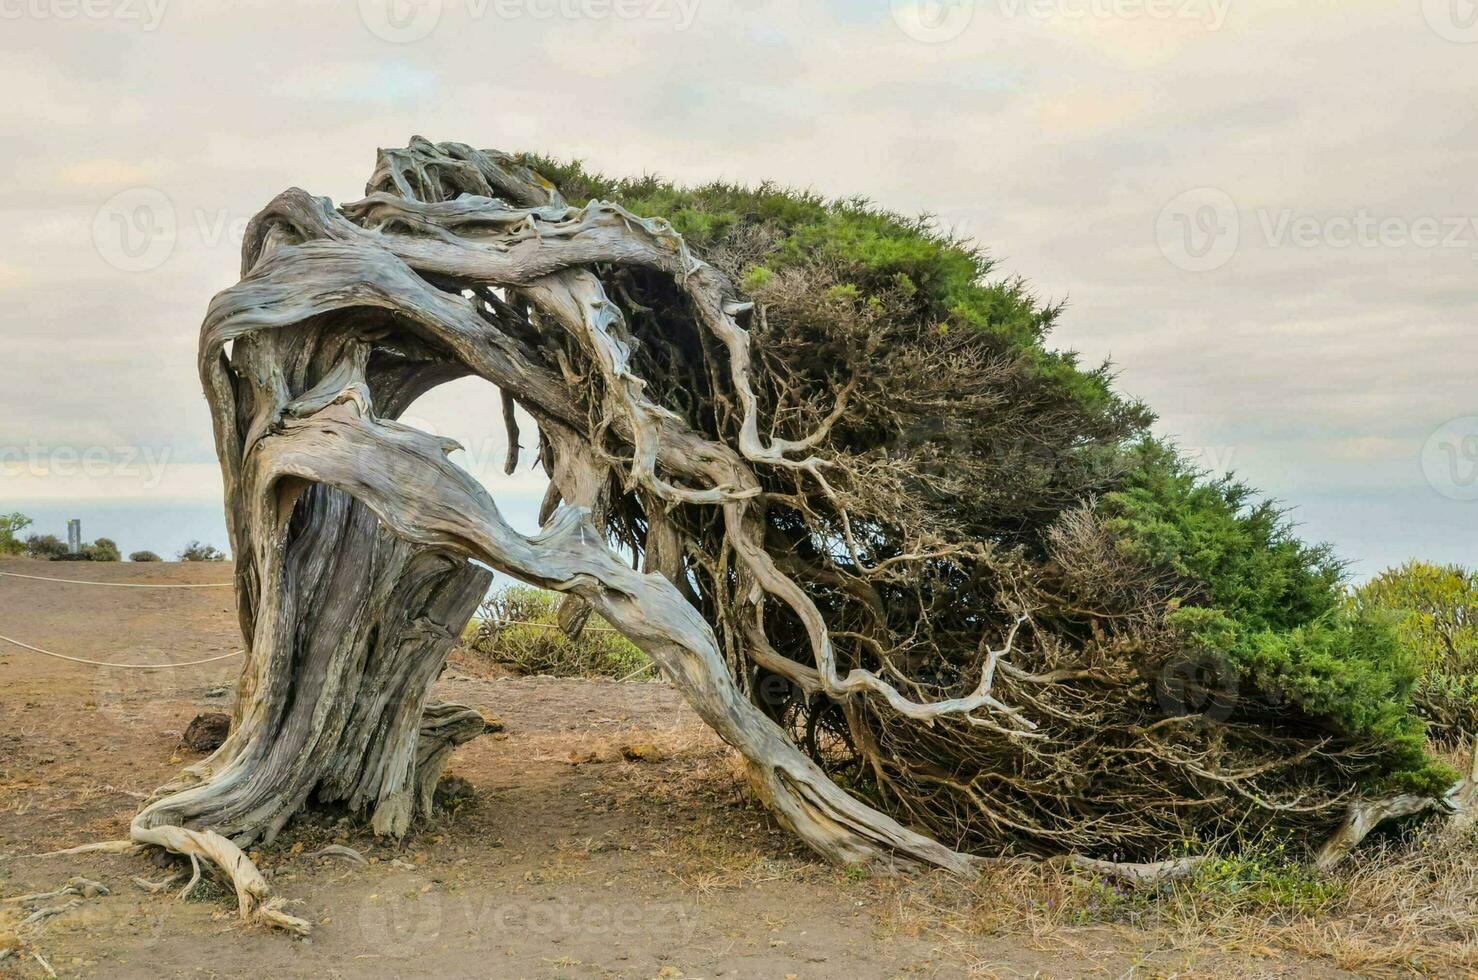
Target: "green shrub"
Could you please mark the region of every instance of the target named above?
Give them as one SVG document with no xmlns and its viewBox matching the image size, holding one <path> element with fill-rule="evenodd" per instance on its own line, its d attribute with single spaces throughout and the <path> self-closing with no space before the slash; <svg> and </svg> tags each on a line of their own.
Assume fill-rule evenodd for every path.
<svg viewBox="0 0 1478 980">
<path fill-rule="evenodd" d="M 33 521 L 29 517 L 17 512 L 9 514 L 0 515 L 0 555 L 18 555 L 24 553 L 26 549 L 25 543 L 18 537 L 19 533 L 32 525 Z"/>
<path fill-rule="evenodd" d="M 1313 843 L 1343 817 L 1351 794 L 1444 790 L 1454 773 L 1428 754 L 1414 693 L 1420 670 L 1387 617 L 1348 607 L 1343 567 L 1327 547 L 1301 542 L 1283 509 L 1230 476 L 1207 476 L 1148 435 L 1154 417 L 1143 404 L 1115 393 L 1109 366 L 1090 367 L 1045 342 L 1063 307 L 1037 301 L 1020 278 L 1000 278 L 987 255 L 929 223 L 892 214 L 859 200 L 833 201 L 768 185 L 677 187 L 657 179 L 611 180 L 571 164 L 531 158 L 572 204 L 610 200 L 641 216 L 664 219 L 755 302 L 756 396 L 776 433 L 796 437 L 815 430 L 845 380 L 856 394 L 828 431 L 824 449 L 848 512 L 837 516 L 818 493 L 793 506 L 794 482 L 760 473 L 774 495 L 765 547 L 782 550 L 829 624 L 869 623 L 865 639 L 834 633 L 838 670 L 866 668 L 902 679 L 914 695 L 941 698 L 968 693 L 980 675 L 980 636 L 1003 632 L 1018 603 L 1031 609 L 1031 637 L 1013 657 L 1013 668 L 1111 677 L 1123 694 L 1099 698 L 1066 686 L 1041 699 L 1019 687 L 1011 694 L 1039 724 L 1037 750 L 979 726 L 910 724 L 864 697 L 852 700 L 865 735 L 850 747 L 876 772 L 878 805 L 960 847 L 1056 850 L 1071 837 L 1107 852 L 1158 853 L 1186 825 L 1213 829 L 1221 842 L 1249 841 L 1271 826 Z M 638 353 L 633 362 L 649 393 L 711 438 L 733 437 L 724 391 L 678 357 Z M 654 275 L 624 283 L 612 272 L 610 289 L 636 288 L 632 332 L 700 348 L 683 295 Z M 1210 660 L 1236 689 L 1206 712 L 1162 694 L 1181 668 Z M 777 653 L 803 666 L 815 666 L 811 640 L 779 611 L 762 626 Z M 607 530 L 615 540 L 640 540 L 646 515 L 613 505 Z M 736 626 L 715 622 L 735 650 L 747 642 Z M 887 577 L 866 571 L 868 561 L 888 563 Z M 824 710 L 807 704 L 804 721 Z"/>
<path fill-rule="evenodd" d="M 225 561 L 228 556 L 213 546 L 196 541 L 192 541 L 184 550 L 179 553 L 178 560 L 188 562 L 218 562 Z"/>
<path fill-rule="evenodd" d="M 115 542 L 107 538 L 99 538 L 94 542 L 83 546 L 82 552 L 85 560 L 99 562 L 116 562 L 121 561 L 121 554 Z"/>
<path fill-rule="evenodd" d="M 33 558 L 51 560 L 58 560 L 68 555 L 68 545 L 54 535 L 31 535 L 25 541 L 25 551 L 28 556 Z"/>
<path fill-rule="evenodd" d="M 1403 643 L 1426 670 L 1441 674 L 1472 677 L 1478 674 L 1478 570 L 1469 570 L 1456 565 L 1441 566 L 1419 561 L 1411 561 L 1398 567 L 1387 570 L 1353 592 L 1352 601 L 1357 609 L 1382 611 L 1393 615 Z"/>
<path fill-rule="evenodd" d="M 1307 726 L 1329 725 L 1346 738 L 1373 741 L 1383 757 L 1379 772 L 1393 789 L 1430 792 L 1444 789 L 1456 775 L 1425 752 L 1425 727 L 1412 702 L 1420 667 L 1386 616 L 1346 605 L 1342 569 L 1327 547 L 1301 543 L 1285 513 L 1230 477 L 1206 478 L 1161 443 L 1146 441 L 1133 448 L 1137 464 L 1126 472 L 1123 488 L 1102 498 L 1106 524 L 1125 553 L 1150 564 L 1172 568 L 1191 587 L 1166 615 L 1166 622 L 1181 631 L 1188 642 L 1217 657 L 1233 671 L 1244 695 L 1257 705 L 1293 704 L 1306 717 Z"/>
<path fill-rule="evenodd" d="M 136 563 L 148 563 L 161 562 L 162 560 L 158 554 L 145 550 L 143 551 L 137 551 L 129 555 L 129 561 Z"/>
<path fill-rule="evenodd" d="M 577 639 L 570 639 L 558 626 L 559 595 L 527 586 L 509 586 L 494 593 L 483 605 L 479 618 L 471 628 L 469 648 L 493 661 L 524 674 L 576 677 L 602 676 L 624 678 L 650 663 L 645 654 L 594 616 Z"/>
</svg>

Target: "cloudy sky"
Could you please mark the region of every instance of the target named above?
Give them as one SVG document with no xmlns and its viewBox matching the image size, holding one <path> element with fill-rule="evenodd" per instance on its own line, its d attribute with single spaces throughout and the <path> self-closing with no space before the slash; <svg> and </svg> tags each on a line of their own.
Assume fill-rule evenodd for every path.
<svg viewBox="0 0 1478 980">
<path fill-rule="evenodd" d="M 1070 302 L 1055 342 L 1119 364 L 1122 387 L 1158 409 L 1162 428 L 1216 470 L 1230 467 L 1294 507 L 1308 537 L 1334 541 L 1360 577 L 1409 556 L 1478 562 L 1478 337 L 1474 337 L 1478 242 L 1478 5 L 1472 0 L 835 0 L 327 0 L 289 4 L 257 0 L 0 0 L 0 136 L 9 176 L 0 188 L 0 510 L 25 509 L 49 532 L 78 515 L 88 533 L 167 553 L 194 536 L 224 544 L 217 470 L 194 366 L 197 329 L 210 295 L 236 281 L 240 235 L 249 216 L 289 185 L 347 202 L 360 196 L 378 146 L 402 146 L 411 135 L 583 159 L 605 172 L 753 182 L 767 178 L 840 196 L 862 194 L 903 213 L 928 212 L 979 243 L 1046 297 Z M 471 447 L 469 465 L 496 485 L 496 403 L 465 382 L 426 401 L 412 414 Z M 525 476 L 494 490 L 526 524 L 537 482 Z"/>
</svg>

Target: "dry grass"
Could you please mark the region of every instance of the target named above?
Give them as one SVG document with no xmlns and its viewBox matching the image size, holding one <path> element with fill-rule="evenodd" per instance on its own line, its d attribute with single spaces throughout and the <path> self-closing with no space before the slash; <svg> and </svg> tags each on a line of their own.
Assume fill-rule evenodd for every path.
<svg viewBox="0 0 1478 980">
<path fill-rule="evenodd" d="M 1324 878 L 1277 851 L 1216 860 L 1191 880 L 1138 890 L 1058 865 L 1022 862 L 993 866 L 970 885 L 941 874 L 884 881 L 893 926 L 911 934 L 929 933 L 962 948 L 970 937 L 1011 935 L 1058 942 L 1094 929 L 1127 927 L 1155 935 L 1161 949 L 1199 959 L 1230 951 L 1294 954 L 1324 961 L 1342 970 L 1380 974 L 1472 975 L 1478 968 L 1478 834 L 1434 828 L 1406 840 L 1393 840 L 1361 851 L 1346 869 Z"/>
<path fill-rule="evenodd" d="M 882 916 L 882 929 L 931 937 L 979 976 L 995 973 L 991 962 L 976 959 L 982 938 L 1011 937 L 1026 946 L 1081 948 L 1086 963 L 1106 949 L 1143 948 L 1152 975 L 1215 976 L 1217 963 L 1235 955 L 1267 957 L 1270 975 L 1287 975 L 1290 958 L 1316 959 L 1335 969 L 1373 975 L 1478 975 L 1478 829 L 1435 824 L 1366 845 L 1337 873 L 1323 877 L 1296 857 L 1301 849 L 1277 844 L 1208 862 L 1192 879 L 1139 889 L 1056 863 L 1000 862 L 969 883 L 941 872 L 912 877 L 876 877 L 855 869 L 832 869 L 786 847 L 787 836 L 750 797 L 736 756 L 696 736 L 691 746 L 669 743 L 673 757 L 665 767 L 627 766 L 613 788 L 616 806 L 654 807 L 670 819 L 655 822 L 637 846 L 661 857 L 672 873 L 701 894 L 746 887 L 768 880 L 830 878 L 852 889 Z"/>
</svg>

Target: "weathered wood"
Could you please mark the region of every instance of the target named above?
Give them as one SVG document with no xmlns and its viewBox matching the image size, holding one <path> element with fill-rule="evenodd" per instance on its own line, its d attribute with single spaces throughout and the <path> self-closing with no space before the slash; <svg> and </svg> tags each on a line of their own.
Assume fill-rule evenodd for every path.
<svg viewBox="0 0 1478 980">
<path fill-rule="evenodd" d="M 739 691 L 712 629 L 685 595 L 681 541 L 660 515 L 664 505 L 691 504 L 720 508 L 749 579 L 794 609 L 813 640 L 820 666 L 807 681 L 838 695 L 868 688 L 921 715 L 996 707 L 986 678 L 974 702 L 937 707 L 914 702 L 868 671 L 838 678 L 821 614 L 763 553 L 763 527 L 746 508 L 758 492 L 755 463 L 814 468 L 809 441 L 760 440 L 748 378 L 747 337 L 737 319 L 749 311 L 725 278 L 692 256 L 668 224 L 598 202 L 568 209 L 551 186 L 504 154 L 415 140 L 409 149 L 383 152 L 365 200 L 342 208 L 292 189 L 252 220 L 243 246 L 242 282 L 214 298 L 202 329 L 200 366 L 222 467 L 242 627 L 249 649 L 229 738 L 221 748 L 163 788 L 133 822 L 133 839 L 215 861 L 233 878 L 245 913 L 297 930 L 307 928 L 279 911 L 240 848 L 269 840 L 310 800 L 341 801 L 370 818 L 376 832 L 399 836 L 430 802 L 450 750 L 485 729 L 471 709 L 426 705 L 428 689 L 490 580 L 485 565 L 567 595 L 560 619 L 571 633 L 597 612 L 658 662 L 705 720 L 746 758 L 756 792 L 814 849 L 835 861 L 971 870 L 973 860 L 899 824 L 843 792 Z M 648 397 L 628 363 L 632 343 L 620 311 L 590 269 L 597 264 L 641 266 L 671 276 L 728 356 L 745 419 L 736 448 L 706 439 Z M 448 445 L 393 421 L 416 397 L 438 384 L 469 374 L 499 386 L 511 444 L 518 440 L 515 405 L 537 420 L 553 493 L 546 529 L 532 538 L 513 532 L 480 485 L 447 461 Z M 653 515 L 648 574 L 633 570 L 603 537 L 599 519 L 613 479 L 643 494 Z M 625 464 L 604 454 L 601 431 L 623 444 Z M 599 380 L 599 417 L 589 413 L 590 376 Z M 568 347 L 581 353 L 578 365 L 549 354 Z"/>
</svg>

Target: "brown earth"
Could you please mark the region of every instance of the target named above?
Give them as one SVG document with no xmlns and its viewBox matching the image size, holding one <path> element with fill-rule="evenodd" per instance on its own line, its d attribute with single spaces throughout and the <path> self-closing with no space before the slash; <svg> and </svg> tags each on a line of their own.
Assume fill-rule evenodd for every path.
<svg viewBox="0 0 1478 980">
<path fill-rule="evenodd" d="M 46 976 L 37 952 L 62 976 L 149 977 L 651 977 L 1140 976 L 1346 976 L 1319 961 L 1299 961 L 1270 949 L 1218 949 L 1162 932 L 1119 926 L 1028 928 L 1007 921 L 983 930 L 947 926 L 930 903 L 959 885 L 938 875 L 902 882 L 831 868 L 813 860 L 751 803 L 730 754 L 665 684 L 501 677 L 460 654 L 438 684 L 438 697 L 469 703 L 502 720 L 507 730 L 464 746 L 449 771 L 469 782 L 474 793 L 399 843 L 381 842 L 340 814 L 315 812 L 297 821 L 257 859 L 279 893 L 316 926 L 307 941 L 242 925 L 225 895 L 147 894 L 130 879 L 162 880 L 174 871 L 144 857 L 88 855 L 36 857 L 37 852 L 123 837 L 140 800 L 195 755 L 179 747 L 183 728 L 201 711 L 227 710 L 239 659 L 174 671 L 143 673 L 66 664 L 0 642 L 0 898 L 49 891 L 76 874 L 101 881 L 113 891 L 20 932 L 21 947 L 0 965 L 0 976 Z M 183 662 L 227 654 L 240 646 L 231 589 L 167 590 L 92 588 L 0 576 L 0 634 L 65 655 L 129 663 Z M 230 566 L 203 564 L 95 565 L 0 560 L 0 572 L 116 582 L 181 584 L 229 581 Z M 15 945 L 16 923 L 39 903 L 0 905 L 0 949 Z M 312 853 L 332 842 L 357 848 L 370 860 L 368 867 Z"/>
</svg>

